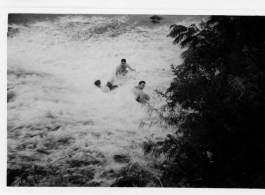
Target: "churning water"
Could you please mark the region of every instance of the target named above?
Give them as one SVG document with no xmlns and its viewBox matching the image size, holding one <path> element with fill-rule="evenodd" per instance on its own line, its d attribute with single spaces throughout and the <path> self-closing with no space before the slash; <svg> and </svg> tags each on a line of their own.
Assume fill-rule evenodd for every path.
<svg viewBox="0 0 265 195">
<path fill-rule="evenodd" d="M 143 156 L 141 144 L 148 139 L 155 140 L 163 140 L 166 134 L 173 134 L 173 130 L 160 126 L 158 116 L 154 113 L 150 116 L 147 112 L 145 107 L 135 101 L 131 89 L 142 80 L 146 81 L 146 88 L 143 90 L 151 96 L 150 104 L 157 108 L 165 102 L 156 95 L 154 89 L 165 92 L 174 77 L 170 69 L 171 64 L 181 64 L 179 57 L 181 50 L 178 46 L 172 45 L 173 39 L 167 37 L 169 30 L 169 25 L 148 26 L 137 25 L 137 21 L 128 23 L 129 16 L 105 17 L 99 15 L 90 17 L 69 15 L 60 17 L 55 20 L 38 21 L 27 25 L 15 24 L 8 26 L 18 30 L 8 38 L 7 54 L 8 93 L 9 99 L 8 108 L 8 169 L 17 169 L 34 165 L 45 167 L 50 164 L 61 169 L 77 168 L 93 170 L 93 176 L 90 182 L 98 182 L 103 186 L 109 186 L 114 180 L 104 176 L 104 172 L 109 171 L 116 172 L 129 163 L 137 162 L 142 166 L 152 168 L 153 158 Z M 138 72 L 131 72 L 125 77 L 116 77 L 113 83 L 119 85 L 118 89 L 109 93 L 103 93 L 94 85 L 94 81 L 98 79 L 105 81 L 110 78 L 122 58 L 126 58 L 128 63 Z M 128 157 L 126 162 L 116 161 L 116 155 L 122 155 Z"/>
</svg>

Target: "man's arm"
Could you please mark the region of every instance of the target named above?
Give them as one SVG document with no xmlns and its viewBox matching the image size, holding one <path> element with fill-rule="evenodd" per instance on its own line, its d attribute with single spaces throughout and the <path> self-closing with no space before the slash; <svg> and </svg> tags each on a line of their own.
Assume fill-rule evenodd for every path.
<svg viewBox="0 0 265 195">
<path fill-rule="evenodd" d="M 108 80 L 108 83 L 109 81 L 112 85 L 114 80 L 115 75 L 113 75 L 113 72 L 112 74 Z"/>
<path fill-rule="evenodd" d="M 128 67 L 131 71 L 135 71 L 135 69 L 131 68 L 132 67 L 128 64 L 125 65 L 127 65 L 127 69 Z"/>
<path fill-rule="evenodd" d="M 116 69 L 116 71 L 115 75 L 119 75 L 118 74 L 120 70 L 120 66 L 119 65 Z"/>
</svg>

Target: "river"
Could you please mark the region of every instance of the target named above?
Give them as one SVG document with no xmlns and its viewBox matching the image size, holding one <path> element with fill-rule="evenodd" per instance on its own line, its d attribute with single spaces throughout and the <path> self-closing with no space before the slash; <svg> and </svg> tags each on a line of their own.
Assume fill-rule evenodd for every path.
<svg viewBox="0 0 265 195">
<path fill-rule="evenodd" d="M 191 16 L 166 16 L 158 23 L 151 23 L 150 16 L 116 15 L 111 16 L 105 15 L 59 15 L 41 20 L 33 20 L 26 23 L 9 23 L 10 32 L 7 43 L 8 94 L 10 98 L 7 107 L 7 122 L 8 128 L 7 139 L 8 169 L 29 169 L 34 166 L 39 167 L 57 166 L 57 172 L 72 170 L 76 173 L 83 173 L 88 170 L 91 174 L 86 180 L 86 185 L 96 183 L 100 186 L 110 186 L 115 180 L 109 173 L 115 173 L 130 163 L 137 163 L 155 173 L 154 163 L 160 163 L 164 158 L 156 159 L 150 156 L 143 156 L 142 143 L 147 140 L 163 140 L 167 134 L 174 134 L 174 130 L 159 123 L 159 118 L 155 112 L 150 114 L 146 107 L 135 101 L 131 89 L 143 79 L 146 83 L 145 92 L 151 96 L 150 104 L 157 109 L 166 102 L 153 91 L 156 90 L 165 92 L 174 77 L 170 68 L 171 64 L 177 65 L 181 63 L 180 55 L 183 50 L 173 44 L 173 39 L 167 36 L 170 24 L 179 23 L 189 24 L 197 20 Z M 105 81 L 112 75 L 123 57 L 137 72 L 129 72 L 126 77 L 115 77 L 114 83 L 120 87 L 111 93 L 103 93 L 94 85 L 94 81 L 98 79 Z"/>
</svg>

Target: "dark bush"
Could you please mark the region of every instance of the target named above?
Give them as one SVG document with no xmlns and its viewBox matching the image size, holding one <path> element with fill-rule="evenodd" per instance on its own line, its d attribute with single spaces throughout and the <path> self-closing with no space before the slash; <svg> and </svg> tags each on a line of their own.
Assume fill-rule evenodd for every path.
<svg viewBox="0 0 265 195">
<path fill-rule="evenodd" d="M 177 186 L 191 187 L 260 188 L 264 187 L 259 181 L 265 174 L 265 68 L 265 17 L 221 16 L 213 16 L 206 22 L 201 22 L 198 28 L 194 23 L 188 27 L 180 25 L 171 25 L 169 36 L 175 39 L 173 43 L 188 49 L 182 53 L 183 63 L 177 66 L 172 65 L 172 70 L 176 76 L 166 93 L 157 92 L 168 100 L 165 109 L 170 111 L 166 117 L 168 124 L 176 126 L 176 137 L 171 136 L 158 147 L 153 144 L 151 148 L 146 146 L 147 152 L 165 153 L 169 159 L 162 165 L 164 185 L 170 187 Z M 179 112 L 184 109 L 187 113 Z M 180 105 L 182 109 L 177 109 Z"/>
</svg>

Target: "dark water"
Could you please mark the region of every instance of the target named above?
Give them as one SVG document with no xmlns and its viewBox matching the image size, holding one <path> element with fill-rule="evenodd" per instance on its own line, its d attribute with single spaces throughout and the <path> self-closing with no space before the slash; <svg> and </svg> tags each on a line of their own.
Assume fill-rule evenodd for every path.
<svg viewBox="0 0 265 195">
<path fill-rule="evenodd" d="M 60 17 L 67 16 L 71 16 L 75 17 L 77 16 L 81 16 L 89 18 L 95 16 L 100 16 L 110 18 L 117 18 L 121 16 L 129 16 L 129 21 L 128 19 L 127 24 L 132 24 L 136 22 L 137 22 L 136 26 L 140 26 L 144 25 L 150 27 L 155 27 L 165 25 L 171 25 L 179 21 L 189 18 L 196 20 L 201 20 L 202 18 L 206 18 L 209 16 L 199 15 L 201 16 L 195 15 L 158 15 L 164 18 L 157 23 L 150 22 L 152 21 L 150 17 L 154 16 L 154 14 L 147 15 L 143 15 L 131 14 L 129 15 L 119 14 L 70 14 L 9 14 L 8 19 L 8 24 L 20 24 L 27 25 L 31 23 L 43 21 L 53 21 L 59 18 Z"/>
</svg>

